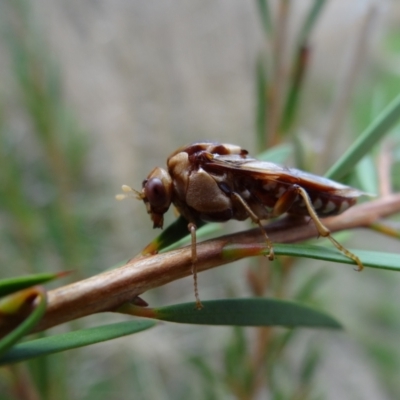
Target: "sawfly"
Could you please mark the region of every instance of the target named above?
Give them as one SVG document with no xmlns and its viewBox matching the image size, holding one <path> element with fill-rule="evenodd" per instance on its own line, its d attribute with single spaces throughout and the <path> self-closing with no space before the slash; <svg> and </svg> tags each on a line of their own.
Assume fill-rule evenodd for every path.
<svg viewBox="0 0 400 400">
<path fill-rule="evenodd" d="M 365 194 L 358 190 L 326 178 L 292 168 L 288 168 L 269 162 L 256 160 L 248 156 L 248 152 L 237 145 L 206 142 L 200 142 L 181 147 L 167 158 L 167 170 L 155 167 L 143 182 L 141 192 L 124 185 L 122 190 L 136 194 L 136 198 L 144 202 L 155 228 L 163 228 L 164 215 L 172 204 L 176 207 L 178 211 L 188 222 L 188 227 L 191 237 L 191 250 L 196 302 L 197 308 L 202 308 L 198 293 L 196 267 L 197 256 L 196 247 L 196 219 L 212 222 L 223 222 L 232 219 L 241 221 L 249 218 L 261 228 L 269 250 L 269 260 L 274 258 L 273 245 L 260 221 L 277 217 L 285 213 L 300 216 L 309 216 L 313 221 L 320 236 L 328 238 L 336 248 L 358 265 L 358 271 L 362 270 L 363 266 L 359 258 L 336 241 L 319 218 L 340 214 L 356 203 L 358 197 Z M 120 199 L 127 196 L 123 194 Z"/>
</svg>

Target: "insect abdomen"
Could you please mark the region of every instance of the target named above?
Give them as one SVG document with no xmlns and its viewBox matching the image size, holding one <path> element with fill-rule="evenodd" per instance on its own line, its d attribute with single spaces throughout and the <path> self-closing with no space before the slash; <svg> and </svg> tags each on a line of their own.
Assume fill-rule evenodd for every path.
<svg viewBox="0 0 400 400">
<path fill-rule="evenodd" d="M 307 192 L 310 198 L 312 206 L 318 215 L 323 217 L 340 214 L 352 206 L 356 203 L 356 198 L 333 195 L 330 193 L 326 194 L 317 190 L 311 190 L 304 188 Z M 286 192 L 291 186 L 290 184 L 286 184 L 281 182 L 273 181 L 266 182 L 264 181 L 261 188 L 258 189 L 258 197 L 266 207 L 273 208 L 276 203 Z M 292 214 L 299 215 L 309 215 L 304 201 L 299 195 L 297 197 L 287 211 Z"/>
<path fill-rule="evenodd" d="M 337 196 L 331 194 L 327 196 L 323 193 L 319 192 L 308 192 L 310 197 L 311 203 L 318 216 L 325 217 L 340 214 L 352 206 L 356 203 L 356 198 Z M 305 205 L 303 199 L 299 198 L 294 202 L 289 212 L 294 214 L 309 215 Z"/>
</svg>

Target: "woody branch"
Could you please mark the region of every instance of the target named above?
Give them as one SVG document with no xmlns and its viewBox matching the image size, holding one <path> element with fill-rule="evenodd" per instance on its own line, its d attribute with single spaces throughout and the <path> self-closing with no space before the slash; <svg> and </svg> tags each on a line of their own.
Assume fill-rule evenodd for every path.
<svg viewBox="0 0 400 400">
<path fill-rule="evenodd" d="M 85 316 L 100 312 L 113 311 L 123 304 L 149 290 L 190 275 L 192 266 L 190 245 L 170 252 L 134 259 L 119 268 L 49 291 L 47 312 L 34 331 L 40 331 Z M 348 229 L 367 227 L 378 220 L 400 212 L 400 194 L 391 194 L 377 200 L 355 206 L 341 215 L 324 219 L 323 223 L 332 232 Z M 232 262 L 232 257 L 228 260 L 223 258 L 223 251 L 226 245 L 254 244 L 261 243 L 260 247 L 265 245 L 265 240 L 259 228 L 246 231 L 206 241 L 197 245 L 197 251 L 198 259 L 197 268 L 199 272 Z M 292 243 L 316 237 L 317 233 L 314 224 L 303 221 L 294 221 L 288 217 L 275 221 L 266 227 L 268 234 L 274 243 Z M 8 331 L 13 327 L 4 322 L 0 327 L 0 335 Z M 237 259 L 242 258 L 239 253 Z"/>
</svg>

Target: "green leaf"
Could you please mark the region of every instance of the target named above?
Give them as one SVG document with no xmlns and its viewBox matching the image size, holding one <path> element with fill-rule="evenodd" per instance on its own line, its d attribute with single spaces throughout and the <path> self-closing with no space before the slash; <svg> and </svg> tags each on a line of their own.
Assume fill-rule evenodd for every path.
<svg viewBox="0 0 400 400">
<path fill-rule="evenodd" d="M 266 34 L 270 35 L 272 30 L 271 14 L 268 0 L 258 0 L 257 2 L 258 4 L 261 20 Z"/>
<path fill-rule="evenodd" d="M 202 227 L 196 230 L 196 236 L 197 242 L 207 236 L 221 232 L 223 229 L 223 224 L 219 223 L 206 223 Z M 191 235 L 187 234 L 186 236 L 170 245 L 162 249 L 161 253 L 176 249 L 182 246 L 190 244 L 191 240 Z"/>
<path fill-rule="evenodd" d="M 400 95 L 398 95 L 380 114 L 366 129 L 357 139 L 349 149 L 345 153 L 328 171 L 325 175 L 329 179 L 339 180 L 352 170 L 355 166 L 373 147 L 383 136 L 389 132 L 392 127 L 396 124 L 400 116 Z"/>
<path fill-rule="evenodd" d="M 195 309 L 195 303 L 187 303 L 175 305 L 154 309 L 155 318 L 172 322 L 206 325 L 253 326 L 277 326 L 275 325 L 290 327 L 312 327 L 341 328 L 341 325 L 333 318 L 325 314 L 310 307 L 294 302 L 274 299 L 256 298 L 251 298 L 247 299 L 237 299 L 206 301 L 202 303 L 204 307 L 200 310 Z"/>
<path fill-rule="evenodd" d="M 366 193 L 371 194 L 375 194 L 379 192 L 379 188 L 376 165 L 375 165 L 371 156 L 366 154 L 358 164 L 355 169 L 356 175 L 358 179 L 359 185 L 356 186 Z"/>
<path fill-rule="evenodd" d="M 293 65 L 292 77 L 289 90 L 286 98 L 281 120 L 280 131 L 284 134 L 288 133 L 293 125 L 299 108 L 299 104 L 300 96 L 302 91 L 305 73 L 309 64 L 309 55 L 310 51 L 308 47 L 304 46 L 298 50 Z"/>
<path fill-rule="evenodd" d="M 4 296 L 29 287 L 45 283 L 58 278 L 64 275 L 64 273 L 60 274 L 56 273 L 41 273 L 43 274 L 25 275 L 27 276 L 16 277 L 5 279 L 0 280 L 0 297 Z"/>
<path fill-rule="evenodd" d="M 298 47 L 302 47 L 307 41 L 321 13 L 326 2 L 326 0 L 314 0 L 314 2 L 311 6 L 302 26 L 300 32 L 298 36 Z"/>
<path fill-rule="evenodd" d="M 188 221 L 181 216 L 171 224 L 142 251 L 142 255 L 153 254 L 173 244 L 188 235 Z M 200 220 L 196 220 L 196 225 L 198 229 L 207 223 Z"/>
<path fill-rule="evenodd" d="M 355 265 L 354 261 L 344 255 L 336 249 L 327 247 L 307 244 L 274 244 L 274 251 L 275 255 L 280 255 L 309 258 L 328 261 Z M 357 249 L 347 249 L 359 257 L 364 266 L 381 269 L 400 271 L 400 254 L 361 250 Z M 229 244 L 225 246 L 222 252 L 222 257 L 226 260 L 235 260 L 253 256 L 266 255 L 270 252 L 266 245 L 262 246 L 258 243 L 252 244 Z"/>
<path fill-rule="evenodd" d="M 306 244 L 274 244 L 274 250 L 276 255 L 284 255 L 289 256 L 310 258 L 315 259 L 342 263 L 356 265 L 353 261 L 335 249 L 321 246 Z M 397 271 L 400 271 L 400 254 L 354 249 L 348 249 L 359 257 L 364 266 L 373 268 Z M 268 253 L 267 248 L 264 253 Z"/>
<path fill-rule="evenodd" d="M 95 327 L 34 340 L 23 343 L 17 345 L 0 358 L 0 365 L 18 362 L 71 349 L 77 348 L 109 340 L 139 332 L 150 328 L 154 326 L 156 322 L 147 320 L 136 320 Z"/>
<path fill-rule="evenodd" d="M 310 54 L 309 41 L 309 37 L 319 17 L 326 2 L 326 0 L 314 0 L 314 3 L 310 7 L 306 17 L 299 33 L 297 36 L 297 41 L 294 53 L 294 59 L 292 65 L 292 70 L 288 93 L 287 93 L 281 121 L 281 133 L 288 133 L 294 122 L 299 106 L 299 101 L 303 86 L 305 73 L 309 63 Z"/>
<path fill-rule="evenodd" d="M 33 328 L 40 320 L 44 314 L 46 310 L 47 300 L 45 291 L 39 291 L 39 289 L 37 293 L 40 300 L 38 304 L 32 312 L 12 331 L 0 340 L 0 356 L 2 355 L 16 343 L 24 336 L 30 332 Z"/>
<path fill-rule="evenodd" d="M 266 161 L 279 164 L 284 164 L 291 155 L 293 152 L 293 148 L 292 144 L 288 143 L 284 143 L 284 144 L 279 145 L 265 151 L 257 155 L 257 159 L 262 161 Z"/>
</svg>

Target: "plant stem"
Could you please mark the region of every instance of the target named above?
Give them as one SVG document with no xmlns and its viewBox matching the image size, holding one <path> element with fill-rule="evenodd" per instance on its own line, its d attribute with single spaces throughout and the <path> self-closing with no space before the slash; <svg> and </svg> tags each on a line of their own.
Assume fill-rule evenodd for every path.
<svg viewBox="0 0 400 400">
<path fill-rule="evenodd" d="M 36 326 L 35 331 L 40 331 L 85 316 L 101 312 L 111 311 L 149 290 L 190 275 L 192 267 L 191 254 L 191 248 L 189 246 L 165 253 L 139 258 L 135 258 L 121 267 L 66 286 L 55 289 L 48 292 L 48 308 L 41 322 Z M 343 214 L 323 220 L 324 225 L 332 232 L 363 227 L 367 227 L 378 220 L 400 211 L 400 194 L 394 194 L 377 200 L 355 206 Z M 227 245 L 254 244 L 254 249 L 260 243 L 259 249 L 265 248 L 264 237 L 259 228 L 250 230 L 210 240 L 197 245 L 198 261 L 197 268 L 199 272 L 232 262 L 250 254 L 242 255 L 238 252 L 236 257 L 227 258 L 223 256 L 223 250 Z M 292 219 L 287 217 L 270 223 L 266 229 L 272 241 L 276 243 L 294 243 L 317 236 L 315 225 L 303 220 L 294 223 Z M 0 336 L 14 327 L 5 323 L 0 326 Z M 253 255 L 259 254 L 256 250 Z"/>
</svg>

